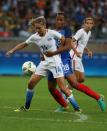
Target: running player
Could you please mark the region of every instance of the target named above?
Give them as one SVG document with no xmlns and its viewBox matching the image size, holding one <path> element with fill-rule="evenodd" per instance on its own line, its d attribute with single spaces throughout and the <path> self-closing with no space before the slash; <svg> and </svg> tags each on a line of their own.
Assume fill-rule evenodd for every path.
<svg viewBox="0 0 107 131">
<path fill-rule="evenodd" d="M 40 49 L 45 59 L 44 61 L 41 61 L 37 68 L 35 73 L 31 76 L 26 93 L 26 101 L 24 106 L 14 111 L 20 111 L 22 110 L 27 111 L 29 109 L 32 99 L 34 92 L 34 88 L 41 79 L 42 77 L 47 75 L 47 71 L 49 70 L 53 75 L 56 80 L 57 83 L 60 89 L 65 93 L 68 98 L 69 96 L 70 98 L 71 94 L 70 90 L 65 87 L 64 79 L 63 74 L 62 63 L 59 55 L 56 55 L 51 57 L 47 57 L 45 54 L 46 51 L 50 51 L 55 52 L 57 49 L 56 45 L 55 38 L 59 39 L 62 42 L 60 43 L 65 43 L 65 39 L 61 34 L 56 31 L 48 29 L 46 29 L 46 21 L 44 17 L 39 17 L 35 19 L 33 23 L 36 31 L 36 33 L 30 36 L 25 42 L 18 44 L 18 45 L 7 52 L 6 55 L 9 56 L 14 53 L 14 52 L 22 49 L 26 47 L 31 44 L 36 44 Z"/>
<path fill-rule="evenodd" d="M 105 111 L 106 107 L 106 105 L 102 96 L 101 96 L 97 93 L 95 92 L 89 87 L 83 84 L 77 82 L 77 80 L 75 74 L 73 73 L 74 74 L 70 74 L 68 77 L 68 81 L 70 85 L 71 86 L 76 89 L 82 92 L 95 99 L 95 101 L 96 99 L 102 111 Z M 71 61 L 68 65 L 67 63 L 68 63 L 69 62 L 65 60 L 68 60 L 69 57 L 66 58 L 65 54 L 63 58 L 62 55 L 63 57 L 63 52 L 61 55 L 63 65 L 65 65 L 64 67 L 66 67 L 66 65 L 67 64 L 67 70 L 68 69 L 71 69 Z M 94 25 L 93 20 L 94 19 L 90 19 L 86 18 L 85 20 L 86 26 L 88 29 L 92 29 L 93 25 Z M 50 56 L 56 55 L 56 54 L 61 52 L 57 50 L 54 54 L 54 52 L 46 52 L 45 55 Z M 50 89 L 55 88 L 52 86 L 56 86 L 55 85 L 55 81 L 54 84 L 54 85 L 52 83 L 52 78 L 50 81 L 50 78 L 48 84 Z M 59 28 L 58 27 L 57 31 L 59 30 L 60 32 L 63 28 L 63 26 Z M 56 18 L 61 19 L 59 18 L 63 16 L 59 16 Z M 85 42 L 87 42 L 87 39 L 85 39 Z M 56 25 L 58 26 L 58 22 Z M 90 36 L 90 32 L 88 35 Z M 79 38 L 78 34 L 77 37 L 78 38 Z M 84 42 L 83 39 L 82 42 Z M 87 21 L 88 19 L 88 23 Z M 89 24 L 89 28 L 88 26 Z M 86 31 L 85 33 L 87 33 Z M 63 68 L 65 69 L 66 69 L 66 68 Z"/>
<path fill-rule="evenodd" d="M 92 51 L 91 51 L 86 47 L 89 39 L 91 35 L 91 31 L 94 25 L 94 21 L 93 18 L 89 17 L 90 18 L 86 18 L 84 21 L 83 26 L 80 30 L 77 31 L 75 35 L 74 35 L 72 39 L 75 44 L 76 50 L 80 52 L 81 53 L 81 57 L 77 57 L 74 51 L 72 49 L 70 52 L 72 60 L 72 64 L 73 62 L 72 66 L 74 67 L 72 67 L 75 73 L 76 77 L 78 81 L 78 82 L 82 83 L 80 82 L 84 82 L 85 78 L 84 69 L 82 62 L 82 58 L 84 50 L 88 55 L 90 57 L 92 57 Z"/>
<path fill-rule="evenodd" d="M 63 44 L 65 45 L 62 45 L 61 46 L 61 42 L 57 39 L 56 40 L 56 44 L 59 52 L 60 49 L 60 53 L 61 51 L 62 46 L 64 47 L 63 48 L 67 49 L 67 50 L 61 53 L 61 57 L 61 59 L 63 62 L 63 67 L 64 75 L 68 82 L 71 83 L 68 81 L 72 81 L 71 79 L 73 78 L 71 78 L 73 71 L 72 73 L 71 65 L 71 61 L 70 52 L 69 54 L 70 49 L 69 45 L 71 45 L 71 39 L 72 33 L 71 29 L 67 26 L 65 24 L 65 19 L 64 14 L 63 12 L 59 12 L 58 14 L 57 12 L 56 21 L 56 30 L 63 35 L 66 39 L 66 43 Z M 52 73 L 48 73 L 48 87 L 50 92 L 53 96 L 54 98 L 55 94 L 53 91 L 53 89 L 55 90 L 54 88 L 56 87 L 56 83 L 54 78 L 53 77 Z M 72 105 L 75 111 L 79 111 L 80 113 L 80 109 L 79 106 L 76 101 L 73 95 L 73 94 L 69 97 L 69 101 Z M 75 52 L 77 56 L 80 56 L 80 52 L 79 54 L 75 49 L 75 48 L 72 47 Z M 61 111 L 66 108 L 60 108 L 57 110 L 55 111 Z M 56 98 L 59 99 L 59 97 Z"/>
</svg>

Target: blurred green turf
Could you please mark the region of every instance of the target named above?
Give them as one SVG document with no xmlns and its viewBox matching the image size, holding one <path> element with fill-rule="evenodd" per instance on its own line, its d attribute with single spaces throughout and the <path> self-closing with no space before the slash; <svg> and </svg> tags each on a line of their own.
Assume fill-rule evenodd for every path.
<svg viewBox="0 0 107 131">
<path fill-rule="evenodd" d="M 51 96 L 48 91 L 47 87 L 47 83 L 46 79 L 44 79 L 38 84 L 36 88 L 34 97 L 31 106 L 31 110 L 28 112 L 23 112 L 17 113 L 13 111 L 13 110 L 22 105 L 23 105 L 25 98 L 25 92 L 27 87 L 27 83 L 29 79 L 26 77 L 16 77 L 0 76 L 0 131 L 84 131 L 103 131 L 107 130 L 107 111 L 105 112 L 101 112 L 96 101 L 89 97 L 75 90 L 73 91 L 75 96 L 75 97 L 83 110 L 83 114 L 87 115 L 88 119 L 81 122 L 78 121 L 79 118 L 80 120 L 80 116 L 79 116 L 74 113 L 72 108 L 69 109 L 72 110 L 68 113 L 55 113 L 54 111 L 58 105 Z M 104 94 L 106 98 L 107 96 L 107 78 L 87 78 L 86 82 L 84 83 L 86 84 L 93 87 L 94 90 L 100 92 L 98 93 Z"/>
</svg>

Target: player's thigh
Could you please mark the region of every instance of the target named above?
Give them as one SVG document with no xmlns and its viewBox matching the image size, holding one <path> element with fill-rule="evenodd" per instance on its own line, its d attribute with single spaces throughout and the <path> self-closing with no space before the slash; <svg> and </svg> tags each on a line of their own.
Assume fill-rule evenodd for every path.
<svg viewBox="0 0 107 131">
<path fill-rule="evenodd" d="M 80 82 L 80 83 L 85 81 L 85 76 L 84 72 L 82 72 L 75 70 L 75 74 L 78 82 Z"/>
<path fill-rule="evenodd" d="M 84 68 L 82 62 L 82 60 L 80 60 L 76 59 L 78 60 L 73 60 L 72 63 L 72 67 L 74 71 L 77 71 L 84 72 Z"/>
<path fill-rule="evenodd" d="M 64 77 L 58 77 L 57 79 L 56 77 L 56 81 L 59 87 L 65 87 L 65 81 Z"/>
<path fill-rule="evenodd" d="M 71 92 L 69 88 L 66 88 L 65 83 L 64 79 L 65 81 L 64 77 L 58 77 L 60 78 L 56 78 L 57 83 L 62 92 L 65 93 L 65 94 L 67 97 L 71 95 Z"/>
<path fill-rule="evenodd" d="M 52 80 L 48 80 L 48 89 L 51 91 L 55 89 L 57 85 L 56 83 L 56 79 Z"/>
<path fill-rule="evenodd" d="M 66 77 L 66 79 L 71 87 L 76 87 L 78 83 L 77 79 L 74 73 Z"/>
<path fill-rule="evenodd" d="M 56 80 L 57 83 L 60 88 L 64 87 L 64 76 L 63 72 L 62 63 L 56 63 L 56 65 L 55 63 L 53 67 L 52 65 L 49 69 L 49 70 L 53 75 L 53 76 Z"/>
<path fill-rule="evenodd" d="M 37 67 L 35 74 L 38 75 L 43 76 L 47 76 L 47 66 L 45 61 L 41 61 L 39 65 Z"/>
<path fill-rule="evenodd" d="M 71 60 L 64 60 L 62 61 L 63 65 L 63 69 L 64 75 L 65 78 L 70 75 L 74 73 L 73 72 L 71 65 L 71 63 L 72 65 Z"/>
<path fill-rule="evenodd" d="M 56 80 L 53 75 L 52 72 L 48 71 L 47 74 L 48 86 L 48 88 L 50 91 L 54 89 L 55 88 L 56 88 L 57 83 L 56 85 Z"/>
<path fill-rule="evenodd" d="M 61 63 L 57 64 L 55 65 L 57 66 L 53 66 L 49 68 L 49 70 L 53 75 L 54 79 L 55 78 L 63 77 L 64 75 L 62 65 Z"/>
<path fill-rule="evenodd" d="M 73 69 L 75 73 L 76 77 L 78 81 L 79 82 L 83 82 L 85 79 L 84 68 L 81 60 L 73 60 Z"/>
</svg>

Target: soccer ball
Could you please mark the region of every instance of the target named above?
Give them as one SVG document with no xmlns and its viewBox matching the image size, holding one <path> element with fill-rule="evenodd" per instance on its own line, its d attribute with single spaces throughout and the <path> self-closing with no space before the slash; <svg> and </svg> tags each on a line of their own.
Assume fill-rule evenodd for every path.
<svg viewBox="0 0 107 131">
<path fill-rule="evenodd" d="M 22 70 L 25 75 L 29 75 L 33 74 L 36 70 L 36 66 L 32 61 L 29 61 L 25 62 L 22 66 Z"/>
</svg>

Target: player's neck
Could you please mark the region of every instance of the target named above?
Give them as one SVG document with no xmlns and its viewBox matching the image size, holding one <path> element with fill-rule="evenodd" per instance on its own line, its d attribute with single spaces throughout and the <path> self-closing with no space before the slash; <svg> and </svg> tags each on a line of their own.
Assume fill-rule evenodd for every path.
<svg viewBox="0 0 107 131">
<path fill-rule="evenodd" d="M 45 36 L 46 32 L 47 34 L 47 29 L 44 30 L 40 33 L 38 34 L 42 37 Z"/>
<path fill-rule="evenodd" d="M 58 31 L 61 30 L 65 27 L 63 26 L 55 29 Z"/>
<path fill-rule="evenodd" d="M 85 28 L 83 28 L 86 33 L 87 33 L 91 30 L 89 30 Z"/>
</svg>

